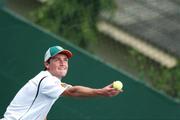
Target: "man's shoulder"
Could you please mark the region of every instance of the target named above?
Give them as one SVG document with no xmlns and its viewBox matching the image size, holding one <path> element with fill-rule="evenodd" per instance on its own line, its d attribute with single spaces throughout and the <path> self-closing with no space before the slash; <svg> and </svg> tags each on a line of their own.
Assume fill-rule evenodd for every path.
<svg viewBox="0 0 180 120">
<path fill-rule="evenodd" d="M 32 80 L 32 81 L 37 82 L 39 83 L 41 80 L 42 78 L 43 80 L 42 82 L 44 83 L 43 81 L 45 81 L 46 84 L 47 83 L 51 82 L 49 83 L 53 82 L 57 83 L 56 82 L 58 83 L 62 81 L 58 78 L 54 76 L 48 71 L 41 71 L 40 73 L 35 76 Z"/>
<path fill-rule="evenodd" d="M 38 78 L 39 79 L 40 78 L 47 77 L 51 77 L 53 76 L 49 73 L 51 72 L 45 71 L 41 71 L 33 78 Z"/>
<path fill-rule="evenodd" d="M 45 79 L 47 77 L 51 77 L 52 75 L 47 71 L 40 71 L 39 73 L 30 80 L 31 81 L 36 83 L 37 82 L 38 84 L 41 79 Z"/>
</svg>

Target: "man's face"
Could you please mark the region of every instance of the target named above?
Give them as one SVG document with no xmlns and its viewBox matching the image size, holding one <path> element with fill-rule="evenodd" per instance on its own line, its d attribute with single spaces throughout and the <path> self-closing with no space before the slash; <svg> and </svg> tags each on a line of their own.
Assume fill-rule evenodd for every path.
<svg viewBox="0 0 180 120">
<path fill-rule="evenodd" d="M 50 59 L 49 63 L 46 63 L 45 65 L 48 71 L 53 75 L 59 78 L 61 78 L 65 76 L 66 76 L 68 69 L 68 59 L 66 55 L 62 54 L 58 54 L 56 55 Z"/>
</svg>

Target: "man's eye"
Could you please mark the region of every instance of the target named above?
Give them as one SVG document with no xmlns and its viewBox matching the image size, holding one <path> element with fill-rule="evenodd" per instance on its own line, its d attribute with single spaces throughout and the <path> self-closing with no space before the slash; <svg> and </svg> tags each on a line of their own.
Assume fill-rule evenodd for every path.
<svg viewBox="0 0 180 120">
<path fill-rule="evenodd" d="M 68 61 L 68 59 L 64 59 L 64 61 Z"/>
<path fill-rule="evenodd" d="M 55 61 L 55 62 L 60 60 L 58 58 L 54 58 L 53 61 Z"/>
<path fill-rule="evenodd" d="M 55 58 L 54 61 L 58 61 L 58 58 Z"/>
</svg>

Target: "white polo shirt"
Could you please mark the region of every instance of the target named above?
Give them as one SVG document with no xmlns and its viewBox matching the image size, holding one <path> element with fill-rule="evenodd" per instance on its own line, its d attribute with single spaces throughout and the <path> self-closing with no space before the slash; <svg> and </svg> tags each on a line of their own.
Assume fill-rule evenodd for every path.
<svg viewBox="0 0 180 120">
<path fill-rule="evenodd" d="M 6 111 L 2 120 L 44 120 L 51 108 L 54 103 L 59 97 L 67 87 L 62 87 L 61 85 L 61 81 L 60 79 L 56 77 L 51 75 L 48 71 L 41 71 L 39 74 L 27 82 L 19 91 L 11 102 Z M 38 85 L 40 82 L 39 92 L 36 99 L 33 103 L 33 101 L 35 98 L 37 92 L 38 86 Z M 44 77 L 46 77 L 42 80 L 41 84 L 40 81 L 43 77 Z"/>
</svg>

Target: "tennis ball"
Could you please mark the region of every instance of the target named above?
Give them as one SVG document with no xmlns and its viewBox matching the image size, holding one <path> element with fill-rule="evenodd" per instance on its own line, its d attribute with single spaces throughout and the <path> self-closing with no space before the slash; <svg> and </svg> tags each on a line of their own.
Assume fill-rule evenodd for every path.
<svg viewBox="0 0 180 120">
<path fill-rule="evenodd" d="M 118 90 L 121 90 L 123 87 L 123 85 L 121 81 L 114 81 L 112 86 L 114 86 L 112 87 Z"/>
</svg>

